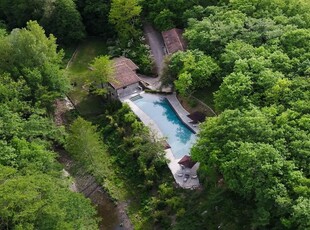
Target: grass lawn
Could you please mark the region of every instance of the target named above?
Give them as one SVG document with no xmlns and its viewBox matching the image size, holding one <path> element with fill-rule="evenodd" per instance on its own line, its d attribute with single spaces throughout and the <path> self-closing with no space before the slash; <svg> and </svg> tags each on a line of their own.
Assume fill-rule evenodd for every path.
<svg viewBox="0 0 310 230">
<path fill-rule="evenodd" d="M 104 55 L 107 54 L 107 49 L 106 42 L 103 40 L 99 38 L 93 37 L 89 37 L 80 43 L 77 48 L 78 49 L 68 69 L 68 73 L 73 79 L 78 78 L 85 77 L 89 72 L 89 63 L 96 57 L 100 55 Z"/>
<path fill-rule="evenodd" d="M 78 45 L 79 44 L 72 44 L 72 45 L 64 47 L 59 47 L 64 50 L 64 57 L 62 61 L 62 67 L 65 68 L 66 68 L 66 67 L 68 63 L 75 51 Z"/>
<path fill-rule="evenodd" d="M 100 97 L 89 95 L 88 91 L 87 78 L 89 77 L 90 71 L 88 68 L 90 63 L 94 58 L 98 56 L 107 54 L 107 49 L 106 42 L 100 38 L 92 37 L 88 37 L 77 46 L 77 50 L 72 59 L 72 61 L 66 70 L 71 82 L 74 86 L 69 94 L 69 96 L 76 106 L 80 114 L 84 116 L 89 116 L 98 114 L 102 113 L 102 101 Z M 69 47 L 68 49 L 65 49 L 69 54 L 72 53 L 72 48 Z"/>
</svg>

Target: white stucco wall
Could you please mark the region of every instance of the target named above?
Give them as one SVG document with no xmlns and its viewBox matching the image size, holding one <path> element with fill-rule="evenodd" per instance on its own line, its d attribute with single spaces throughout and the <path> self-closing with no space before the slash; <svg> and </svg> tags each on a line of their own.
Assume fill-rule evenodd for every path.
<svg viewBox="0 0 310 230">
<path fill-rule="evenodd" d="M 135 93 L 139 91 L 139 83 L 135 83 L 133 84 L 128 86 L 117 90 L 118 98 L 130 95 L 131 94 Z"/>
</svg>

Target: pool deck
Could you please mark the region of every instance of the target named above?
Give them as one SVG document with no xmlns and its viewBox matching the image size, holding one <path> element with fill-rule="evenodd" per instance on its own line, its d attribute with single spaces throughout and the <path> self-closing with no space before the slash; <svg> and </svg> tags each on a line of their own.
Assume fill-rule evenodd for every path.
<svg viewBox="0 0 310 230">
<path fill-rule="evenodd" d="M 180 187 L 187 189 L 194 189 L 199 187 L 199 181 L 198 177 L 194 177 L 197 175 L 197 170 L 199 167 L 199 163 L 196 163 L 191 169 L 187 168 L 182 168 L 178 162 L 181 158 L 175 158 L 170 148 L 165 150 L 165 156 L 168 160 L 168 166 L 175 180 Z M 147 115 L 136 105 L 129 98 L 135 95 L 131 95 L 121 99 L 122 102 L 128 104 L 132 110 L 140 119 L 146 126 L 150 128 L 151 132 L 158 140 L 165 138 L 156 123 Z M 182 120 L 185 123 L 189 126 L 197 133 L 199 131 L 198 127 L 194 127 L 190 126 L 189 119 L 187 116 L 189 113 L 182 107 L 175 94 L 168 95 L 162 96 L 167 98 L 174 109 L 178 115 Z M 186 180 L 184 179 L 186 173 L 191 176 Z M 143 95 L 143 93 L 140 94 Z"/>
</svg>

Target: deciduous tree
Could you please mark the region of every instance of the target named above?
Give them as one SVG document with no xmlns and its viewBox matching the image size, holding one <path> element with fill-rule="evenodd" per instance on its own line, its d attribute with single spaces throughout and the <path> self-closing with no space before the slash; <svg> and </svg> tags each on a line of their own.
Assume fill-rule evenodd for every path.
<svg viewBox="0 0 310 230">
<path fill-rule="evenodd" d="M 66 92 L 69 88 L 69 81 L 60 68 L 60 64 L 63 56 L 63 51 L 57 51 L 56 38 L 53 36 L 46 37 L 43 29 L 39 26 L 37 22 L 29 21 L 26 28 L 13 30 L 9 35 L 0 38 L 0 56 L 3 61 L 0 64 L 0 73 L 9 72 L 15 81 L 22 77 L 26 82 L 31 91 L 31 96 L 34 101 L 39 101 L 44 105 L 46 105 L 57 96 Z"/>
<path fill-rule="evenodd" d="M 218 66 L 214 59 L 209 56 L 205 55 L 200 51 L 196 50 L 189 50 L 184 52 L 178 52 L 172 55 L 168 68 L 170 68 L 170 72 L 176 79 L 174 82 L 177 90 L 184 95 L 192 94 L 195 90 L 200 89 L 204 87 L 209 86 L 214 79 L 219 70 Z"/>
<path fill-rule="evenodd" d="M 84 36 L 84 27 L 82 23 L 80 14 L 76 8 L 75 1 L 71 0 L 50 0 L 46 1 L 40 0 L 34 0 L 30 2 L 25 2 L 22 0 L 13 1 L 2 0 L 0 3 L 0 16 L 2 13 L 4 19 L 7 23 L 10 29 L 25 27 L 27 22 L 30 20 L 35 20 L 39 22 L 39 24 L 43 26 L 47 33 L 53 33 L 57 38 L 59 43 L 65 44 L 69 44 L 81 40 Z"/>
<path fill-rule="evenodd" d="M 99 95 L 104 95 L 106 92 L 106 88 L 104 88 L 106 83 L 116 81 L 113 79 L 114 71 L 114 63 L 112 59 L 111 61 L 109 56 L 105 55 L 106 56 L 101 56 L 97 57 L 92 61 L 91 65 L 92 71 L 91 76 L 93 83 L 96 87 L 100 85 L 102 89 L 97 89 L 96 92 Z"/>
<path fill-rule="evenodd" d="M 114 25 L 121 43 L 124 44 L 128 42 L 130 38 L 132 38 L 137 37 L 138 33 L 135 27 L 136 25 L 137 18 L 140 14 L 142 9 L 137 0 L 112 0 L 111 5 L 111 7 L 109 15 L 109 22 Z"/>
</svg>

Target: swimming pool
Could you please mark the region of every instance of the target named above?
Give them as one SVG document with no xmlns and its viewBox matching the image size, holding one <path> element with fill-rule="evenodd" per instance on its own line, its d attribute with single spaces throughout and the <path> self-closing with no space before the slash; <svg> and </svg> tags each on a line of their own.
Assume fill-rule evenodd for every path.
<svg viewBox="0 0 310 230">
<path fill-rule="evenodd" d="M 141 94 L 142 98 L 137 99 L 133 101 L 139 108 L 155 122 L 164 136 L 167 137 L 167 141 L 171 147 L 173 155 L 177 159 L 189 154 L 192 146 L 196 140 L 196 136 L 192 130 L 191 130 L 182 122 L 173 109 L 166 98 L 157 95 L 149 94 Z"/>
</svg>

